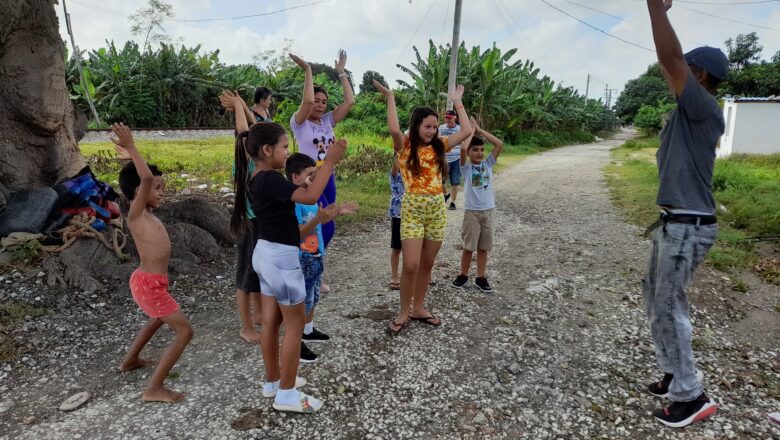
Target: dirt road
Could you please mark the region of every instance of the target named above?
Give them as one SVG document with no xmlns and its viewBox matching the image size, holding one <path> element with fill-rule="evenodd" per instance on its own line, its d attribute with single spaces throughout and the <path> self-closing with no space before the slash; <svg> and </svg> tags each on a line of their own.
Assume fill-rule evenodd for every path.
<svg viewBox="0 0 780 440">
<path fill-rule="evenodd" d="M 332 342 L 311 347 L 322 356 L 316 364 L 302 367 L 300 374 L 311 382 L 304 390 L 325 400 L 325 409 L 313 417 L 276 414 L 261 394 L 263 368 L 259 350 L 240 341 L 233 304 L 231 253 L 225 252 L 225 263 L 202 275 L 178 277 L 172 290 L 192 320 L 196 336 L 176 369 L 172 385 L 191 394 L 179 405 L 142 404 L 139 397 L 150 371 L 121 374 L 113 371 L 142 321 L 124 285 L 86 300 L 77 294 L 34 289 L 23 281 L 13 281 L 20 299 L 60 295 L 48 305 L 58 311 L 26 322 L 16 336 L 30 339 L 30 353 L 0 367 L 0 435 L 4 438 L 345 438 L 512 438 L 779 438 L 780 428 L 770 425 L 765 414 L 780 409 L 777 398 L 780 370 L 777 345 L 759 335 L 777 328 L 778 315 L 771 308 L 780 302 L 777 286 L 764 288 L 760 304 L 730 290 L 723 273 L 701 267 L 691 292 L 699 369 L 705 371 L 706 390 L 722 405 L 713 419 L 678 432 L 661 426 L 648 413 L 665 402 L 643 392 L 644 383 L 658 379 L 639 286 L 649 246 L 638 228 L 625 223 L 610 202 L 602 173 L 611 149 L 630 135 L 623 132 L 613 139 L 593 144 L 560 148 L 530 157 L 496 176 L 497 230 L 487 273 L 497 292 L 486 296 L 469 283 L 463 291 L 448 286 L 458 267 L 461 209 L 449 212 L 447 236 L 436 266 L 429 307 L 445 322 L 438 330 L 417 323 L 395 338 L 383 332 L 398 306 L 397 292 L 387 291 L 389 220 L 335 238 L 325 267 L 334 289 L 319 304 L 317 326 L 332 335 Z M 56 409 L 67 397 L 83 389 L 93 394 L 91 401 L 72 413 L 62 413 Z M 766 313 L 770 327 L 761 327 L 742 318 L 753 313 Z M 152 349 L 158 355 L 170 333 Z"/>
</svg>

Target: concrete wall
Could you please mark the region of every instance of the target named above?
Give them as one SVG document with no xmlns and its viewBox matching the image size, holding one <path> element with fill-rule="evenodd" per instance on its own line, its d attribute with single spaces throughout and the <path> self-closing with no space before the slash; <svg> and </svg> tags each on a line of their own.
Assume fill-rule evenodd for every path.
<svg viewBox="0 0 780 440">
<path fill-rule="evenodd" d="M 727 102 L 724 106 L 724 118 L 726 122 L 726 130 L 721 139 L 721 145 L 717 152 L 718 157 L 722 157 L 732 154 L 763 154 L 780 153 L 780 103 L 772 102 Z"/>
</svg>

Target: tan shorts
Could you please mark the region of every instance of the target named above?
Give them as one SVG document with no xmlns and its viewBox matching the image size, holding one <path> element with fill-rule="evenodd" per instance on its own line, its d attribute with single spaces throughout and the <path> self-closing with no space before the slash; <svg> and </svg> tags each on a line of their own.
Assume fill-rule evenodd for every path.
<svg viewBox="0 0 780 440">
<path fill-rule="evenodd" d="M 472 252 L 477 250 L 492 251 L 493 227 L 493 215 L 494 209 L 481 211 L 465 210 L 462 225 L 462 229 L 463 249 Z"/>
</svg>

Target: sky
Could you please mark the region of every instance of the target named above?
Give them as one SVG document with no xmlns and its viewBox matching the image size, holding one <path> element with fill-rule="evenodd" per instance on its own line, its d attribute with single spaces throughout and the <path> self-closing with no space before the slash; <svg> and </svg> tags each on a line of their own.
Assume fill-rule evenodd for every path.
<svg viewBox="0 0 780 440">
<path fill-rule="evenodd" d="M 293 51 L 309 61 L 333 64 L 340 47 L 348 52 L 347 66 L 358 84 L 365 70 L 377 70 L 393 85 L 397 79 L 410 79 L 396 65 L 410 65 L 415 59 L 412 45 L 426 52 L 429 39 L 440 46 L 451 42 L 455 0 L 167 0 L 173 7 L 175 19 L 165 23 L 165 32 L 187 46 L 201 45 L 205 51 L 220 50 L 220 61 L 230 64 L 251 63 L 253 55 L 269 50 L 281 50 L 289 39 Z M 485 49 L 495 44 L 503 51 L 518 47 L 515 59 L 531 59 L 542 72 L 565 86 L 572 86 L 584 94 L 590 73 L 589 97 L 604 97 L 606 88 L 613 89 L 613 101 L 627 81 L 638 76 L 656 59 L 654 52 L 636 46 L 653 47 L 646 0 L 463 0 L 460 36 L 469 48 L 478 45 Z M 756 32 L 764 49 L 762 56 L 767 59 L 780 49 L 780 1 L 718 0 L 676 0 L 669 14 L 685 51 L 704 44 L 725 49 L 724 41 L 741 33 Z M 83 51 L 104 47 L 106 39 L 122 44 L 129 39 L 141 40 L 131 34 L 128 16 L 146 5 L 146 1 L 110 0 L 66 0 L 76 43 Z M 60 34 L 68 41 L 61 0 L 55 7 L 60 21 Z M 575 20 L 561 11 L 626 41 L 620 41 Z M 267 13 L 260 17 L 230 18 Z M 216 18 L 221 20 L 191 21 Z"/>
</svg>

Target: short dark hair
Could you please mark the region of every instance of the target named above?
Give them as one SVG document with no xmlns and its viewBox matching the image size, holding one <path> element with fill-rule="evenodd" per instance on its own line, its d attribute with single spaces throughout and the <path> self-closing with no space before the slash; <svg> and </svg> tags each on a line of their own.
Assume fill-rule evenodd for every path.
<svg viewBox="0 0 780 440">
<path fill-rule="evenodd" d="M 119 174 L 119 185 L 122 192 L 128 200 L 134 201 L 136 190 L 141 184 L 141 180 L 138 174 L 134 163 L 129 161 L 121 170 Z M 154 176 L 162 176 L 163 174 L 154 164 L 148 164 L 148 166 Z"/>
<path fill-rule="evenodd" d="M 285 174 L 288 180 L 292 183 L 292 176 L 299 174 L 306 170 L 308 168 L 316 166 L 316 162 L 309 156 L 301 153 L 294 153 L 287 158 L 285 169 Z"/>
<path fill-rule="evenodd" d="M 272 94 L 271 90 L 265 87 L 257 87 L 254 92 L 254 103 L 256 104 L 260 102 L 262 100 L 269 98 Z"/>
<path fill-rule="evenodd" d="M 321 86 L 317 85 L 314 85 L 313 90 L 315 95 L 318 93 L 323 93 L 328 99 L 328 94 L 326 90 L 326 89 Z"/>
<path fill-rule="evenodd" d="M 716 92 L 719 85 L 721 84 L 722 80 L 716 77 L 700 67 L 693 64 L 689 64 L 689 68 L 694 75 L 695 76 L 702 72 L 707 72 L 707 79 L 705 83 L 705 87 L 712 92 Z"/>
<path fill-rule="evenodd" d="M 468 146 L 467 151 L 473 147 L 480 146 L 484 146 L 484 140 L 480 136 L 474 135 L 471 140 L 471 141 Z"/>
</svg>

